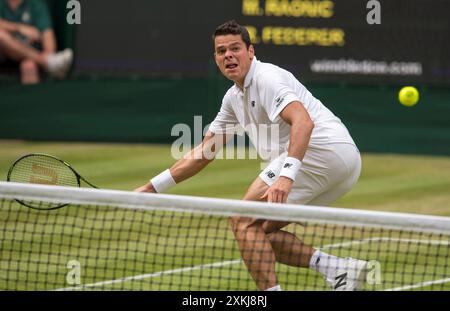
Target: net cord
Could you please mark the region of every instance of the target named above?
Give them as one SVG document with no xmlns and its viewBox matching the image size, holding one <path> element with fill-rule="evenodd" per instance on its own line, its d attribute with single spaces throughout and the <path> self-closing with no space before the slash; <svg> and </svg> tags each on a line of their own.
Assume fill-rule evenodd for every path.
<svg viewBox="0 0 450 311">
<path fill-rule="evenodd" d="M 381 228 L 397 230 L 409 230 L 415 232 L 426 232 L 450 235 L 450 217 L 422 215 L 418 214 L 386 212 L 354 209 L 288 204 L 269 203 L 238 200 L 188 196 L 180 195 L 140 193 L 127 191 L 83 188 L 4 182 L 0 182 L 0 198 L 9 199 L 44 201 L 44 202 L 117 207 L 127 209 L 152 210 L 164 210 L 193 213 L 197 213 L 220 216 L 241 216 L 283 221 L 298 222 L 312 222 L 322 224 L 337 224 L 355 227 L 362 227 Z M 53 211 L 38 211 L 43 213 Z"/>
</svg>

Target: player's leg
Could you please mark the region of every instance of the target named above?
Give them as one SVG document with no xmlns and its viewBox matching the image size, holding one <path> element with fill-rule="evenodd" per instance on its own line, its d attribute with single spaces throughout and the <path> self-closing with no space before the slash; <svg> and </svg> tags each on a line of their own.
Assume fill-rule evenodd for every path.
<svg viewBox="0 0 450 311">
<path fill-rule="evenodd" d="M 260 290 L 264 290 L 272 288 L 278 285 L 275 273 L 275 264 L 276 260 L 275 255 L 269 240 L 266 235 L 262 226 L 262 220 L 245 217 L 230 217 L 230 223 L 241 253 L 242 258 L 249 272 Z M 268 188 L 266 184 L 257 178 L 249 188 L 243 199 L 246 200 L 260 201 L 261 197 Z"/>
<path fill-rule="evenodd" d="M 289 224 L 289 222 L 273 221 L 266 221 L 243 217 L 230 217 L 231 225 L 243 259 L 249 271 L 256 283 L 259 289 L 265 289 L 272 288 L 277 285 L 277 281 L 275 273 L 275 261 L 294 266 L 308 266 L 310 257 L 315 250 L 311 247 L 304 244 L 293 234 L 279 229 Z M 243 200 L 262 201 L 261 196 L 265 193 L 269 186 L 259 176 L 249 188 Z"/>
<path fill-rule="evenodd" d="M 299 267 L 309 267 L 310 261 L 315 249 L 309 245 L 304 244 L 295 234 L 280 229 L 276 229 L 275 224 L 271 221 L 266 221 L 263 225 L 263 229 L 269 222 L 270 228 L 274 231 L 266 232 L 276 256 L 276 261 L 290 266 Z"/>
<path fill-rule="evenodd" d="M 364 285 L 367 272 L 367 261 L 350 258 L 342 258 L 334 256 L 316 249 L 311 259 L 310 267 L 323 275 L 326 279 L 329 285 L 335 290 L 355 290 L 359 289 Z M 348 174 L 340 182 L 310 201 L 310 205 L 323 206 L 327 206 L 351 190 L 356 183 L 359 177 L 361 169 L 361 160 L 358 150 L 354 146 L 346 144 L 339 144 L 336 147 L 343 160 L 343 165 L 347 168 Z"/>
<path fill-rule="evenodd" d="M 311 150 L 306 154 L 303 167 L 298 178 L 301 182 L 293 191 L 290 196 L 290 203 L 328 205 L 348 191 L 356 182 L 359 176 L 361 164 L 359 154 L 354 146 L 343 144 L 336 149 L 344 149 L 339 151 L 327 148 L 323 150 Z M 302 267 L 311 267 L 326 275 L 323 269 L 317 269 L 317 265 L 320 261 L 320 256 L 327 256 L 327 253 L 319 252 L 310 246 L 304 244 L 294 234 L 279 229 L 290 223 L 266 220 L 262 224 L 259 220 L 241 220 L 241 226 L 234 226 L 234 231 L 238 231 L 243 239 L 256 237 L 249 234 L 242 233 L 252 227 L 257 231 L 258 239 L 262 239 L 261 227 L 265 234 L 263 253 L 271 256 L 264 256 L 267 262 L 273 263 L 273 253 L 277 261 L 293 266 Z M 278 161 L 274 161 L 262 172 L 249 189 L 244 199 L 249 200 L 259 200 L 262 195 L 278 176 L 280 168 L 278 164 L 283 162 L 283 158 Z M 268 275 L 261 276 L 251 271 L 259 269 L 253 264 L 249 264 L 249 271 L 259 284 L 255 276 L 273 280 L 272 273 L 274 269 L 271 264 Z M 247 251 L 248 258 L 244 256 L 244 261 L 256 263 L 249 258 L 254 255 Z M 318 266 L 323 267 L 325 263 L 336 257 L 330 256 Z M 268 251 L 266 239 L 270 241 L 272 252 Z M 241 243 L 244 249 L 252 245 Z M 324 266 L 333 266 L 332 262 Z"/>
<path fill-rule="evenodd" d="M 21 80 L 22 84 L 30 85 L 39 83 L 40 82 L 39 71 L 39 66 L 33 60 L 29 59 L 24 59 L 20 64 Z"/>
<path fill-rule="evenodd" d="M 25 44 L 13 37 L 9 32 L 0 29 L 0 47 L 5 55 L 11 59 L 20 62 L 25 59 L 29 59 L 40 65 L 42 67 L 46 67 L 46 60 L 44 55 L 43 55 L 37 50 L 32 47 Z"/>
<path fill-rule="evenodd" d="M 310 246 L 305 244 L 292 233 L 282 230 L 281 229 L 292 222 L 286 222 L 269 220 L 265 220 L 262 226 L 270 241 L 278 262 L 288 265 L 298 267 L 309 267 L 309 262 L 311 257 L 315 250 Z M 275 182 L 279 174 L 287 153 L 284 153 L 274 160 L 260 173 L 259 178 L 266 185 L 266 189 Z M 303 186 L 301 191 L 302 203 L 305 204 L 314 198 L 314 190 Z M 305 173 L 298 175 L 297 179 L 304 181 L 311 177 L 307 176 L 304 176 Z M 294 188 L 299 182 L 297 181 L 294 185 L 293 191 L 298 192 L 299 190 Z M 292 193 L 292 191 L 288 198 L 288 202 Z"/>
<path fill-rule="evenodd" d="M 30 59 L 53 76 L 59 78 L 64 78 L 69 70 L 73 60 L 73 53 L 71 49 L 66 49 L 63 51 L 51 54 L 45 54 L 13 37 L 9 32 L 0 29 L 0 48 L 5 55 L 11 59 L 20 62 L 26 59 Z"/>
<path fill-rule="evenodd" d="M 359 152 L 355 146 L 348 144 L 337 144 L 321 148 L 308 150 L 305 156 L 304 162 L 296 183 L 288 199 L 288 203 L 327 206 L 350 190 L 357 181 L 361 170 L 361 161 Z M 346 268 L 349 276 L 359 274 L 364 263 L 356 260 L 345 260 L 325 253 L 303 244 L 295 235 L 281 230 L 284 224 L 268 220 L 263 223 L 263 227 L 268 234 L 272 246 L 277 256 L 277 261 L 293 266 L 302 267 L 309 267 L 323 274 L 332 286 L 338 290 L 345 290 L 358 288 L 360 281 L 349 280 L 349 282 L 336 282 L 335 275 L 343 270 L 336 267 Z M 268 176 L 275 180 L 278 173 L 278 169 L 270 166 L 259 176 L 267 180 Z M 266 181 L 269 185 L 271 180 Z M 343 284 L 347 286 L 339 286 Z"/>
<path fill-rule="evenodd" d="M 353 170 L 355 176 L 352 178 L 347 178 L 349 173 L 345 163 L 337 156 L 333 150 L 326 148 L 322 150 L 309 149 L 305 156 L 303 165 L 297 177 L 297 180 L 288 198 L 288 203 L 327 206 L 345 193 L 350 190 L 359 175 L 360 167 Z M 311 262 L 313 255 L 316 251 L 313 247 L 303 244 L 294 234 L 279 230 L 288 223 L 283 223 L 266 220 L 263 224 L 264 231 L 269 234 L 269 238 L 276 253 L 278 261 L 291 266 L 302 267 L 310 267 Z M 264 179 L 266 183 L 271 184 L 277 177 L 270 178 L 269 170 L 278 176 L 279 168 L 272 165 L 272 163 L 261 173 L 260 177 Z"/>
</svg>

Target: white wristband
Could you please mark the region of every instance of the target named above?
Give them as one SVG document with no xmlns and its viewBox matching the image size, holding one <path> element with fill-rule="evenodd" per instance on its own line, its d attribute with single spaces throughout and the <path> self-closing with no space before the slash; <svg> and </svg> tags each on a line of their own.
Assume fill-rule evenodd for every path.
<svg viewBox="0 0 450 311">
<path fill-rule="evenodd" d="M 165 191 L 176 185 L 176 183 L 173 178 L 171 174 L 169 168 L 161 173 L 150 180 L 151 183 L 153 187 L 156 191 L 158 193 L 164 192 Z"/>
<path fill-rule="evenodd" d="M 291 157 L 287 157 L 284 163 L 280 173 L 280 176 L 284 176 L 289 178 L 294 181 L 299 171 L 302 164 L 302 162 L 296 158 Z"/>
</svg>

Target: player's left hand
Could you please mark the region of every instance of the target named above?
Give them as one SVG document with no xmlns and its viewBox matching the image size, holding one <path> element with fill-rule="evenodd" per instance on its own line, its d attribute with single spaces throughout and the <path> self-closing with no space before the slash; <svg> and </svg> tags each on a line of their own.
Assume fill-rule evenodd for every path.
<svg viewBox="0 0 450 311">
<path fill-rule="evenodd" d="M 277 203 L 286 203 L 288 195 L 290 192 L 292 188 L 293 181 L 289 178 L 282 176 L 280 176 L 275 182 L 264 194 L 261 198 L 262 199 L 268 198 L 267 199 L 268 202 Z"/>
</svg>

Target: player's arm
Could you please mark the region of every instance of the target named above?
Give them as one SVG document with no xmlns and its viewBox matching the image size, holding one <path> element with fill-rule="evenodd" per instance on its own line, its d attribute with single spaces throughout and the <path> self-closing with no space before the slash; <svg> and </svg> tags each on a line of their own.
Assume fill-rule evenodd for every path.
<svg viewBox="0 0 450 311">
<path fill-rule="evenodd" d="M 17 32 L 28 38 L 31 42 L 37 41 L 41 38 L 41 34 L 39 30 L 38 29 L 34 27 L 29 25 L 11 22 L 4 19 L 0 19 L 0 29 L 3 30 L 10 32 Z"/>
<path fill-rule="evenodd" d="M 0 30 L 4 30 L 10 32 L 18 32 L 19 30 L 19 24 L 11 22 L 8 21 L 0 18 Z"/>
<path fill-rule="evenodd" d="M 310 139 L 314 124 L 310 117 L 308 112 L 300 102 L 292 102 L 284 108 L 280 114 L 280 117 L 286 122 L 291 125 L 290 136 L 290 143 L 288 149 L 288 157 L 292 157 L 302 161 L 306 152 Z"/>
<path fill-rule="evenodd" d="M 263 198 L 267 196 L 268 201 L 282 203 L 286 202 L 289 193 L 307 149 L 313 128 L 314 128 L 314 124 L 304 106 L 299 101 L 293 101 L 280 112 L 280 117 L 286 122 L 291 125 L 290 136 L 290 141 L 288 149 L 288 156 L 286 159 L 279 177 L 275 183 L 269 188 L 263 196 Z"/>
<path fill-rule="evenodd" d="M 170 187 L 183 181 L 195 175 L 208 165 L 208 164 L 214 160 L 216 154 L 226 142 L 229 136 L 222 134 L 215 134 L 208 131 L 201 144 L 200 144 L 185 155 L 169 169 L 163 172 L 154 178 L 147 184 L 136 189 L 135 191 L 142 192 L 162 192 Z"/>
</svg>

